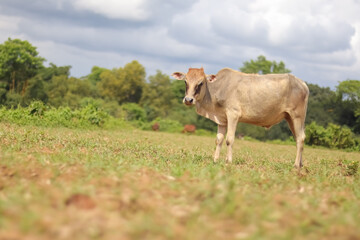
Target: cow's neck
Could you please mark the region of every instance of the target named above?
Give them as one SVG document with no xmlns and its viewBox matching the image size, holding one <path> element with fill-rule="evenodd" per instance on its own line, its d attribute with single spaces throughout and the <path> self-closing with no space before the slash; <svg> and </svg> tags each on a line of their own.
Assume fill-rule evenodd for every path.
<svg viewBox="0 0 360 240">
<path fill-rule="evenodd" d="M 213 121 L 218 124 L 223 125 L 225 124 L 223 120 L 218 115 L 216 111 L 215 110 L 215 106 L 212 100 L 212 98 L 210 92 L 208 88 L 207 83 L 205 83 L 205 92 L 204 97 L 196 102 L 196 110 L 198 114 L 207 118 Z"/>
</svg>

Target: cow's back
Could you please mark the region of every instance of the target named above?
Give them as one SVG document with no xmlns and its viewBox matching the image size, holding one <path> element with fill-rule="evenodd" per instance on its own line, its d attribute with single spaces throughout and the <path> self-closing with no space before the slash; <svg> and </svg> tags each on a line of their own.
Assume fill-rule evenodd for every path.
<svg viewBox="0 0 360 240">
<path fill-rule="evenodd" d="M 290 74 L 270 74 L 266 75 L 250 74 L 246 74 L 226 68 L 219 71 L 216 76 L 217 80 L 213 83 L 209 83 L 209 91 L 211 92 L 212 98 L 215 104 L 235 111 L 239 111 L 241 117 L 240 121 L 251 123 L 263 126 L 270 126 L 278 122 L 284 118 L 284 113 L 290 110 L 297 104 L 305 99 L 307 103 L 308 89 L 305 83 L 301 80 Z"/>
</svg>

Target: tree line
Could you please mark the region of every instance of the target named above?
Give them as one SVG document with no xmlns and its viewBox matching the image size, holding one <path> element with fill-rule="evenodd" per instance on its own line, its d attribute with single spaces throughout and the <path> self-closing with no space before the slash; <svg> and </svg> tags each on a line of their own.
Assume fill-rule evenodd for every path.
<svg viewBox="0 0 360 240">
<path fill-rule="evenodd" d="M 216 132 L 216 126 L 213 122 L 197 115 L 194 109 L 186 107 L 182 104 L 185 88 L 184 82 L 171 79 L 168 75 L 159 70 L 153 75 L 147 77 L 145 67 L 135 60 L 117 68 L 109 69 L 98 66 L 94 66 L 89 74 L 80 78 L 70 76 L 71 66 L 58 66 L 52 63 L 44 67 L 45 58 L 41 57 L 34 46 L 27 41 L 10 38 L 0 45 L 0 105 L 10 108 L 24 107 L 28 106 L 35 100 L 41 101 L 48 106 L 58 107 L 65 106 L 76 109 L 92 104 L 97 106 L 115 118 L 124 118 L 130 121 L 152 122 L 156 119 L 166 119 L 176 121 L 182 124 L 195 124 L 197 128 Z M 343 80 L 337 85 L 335 90 L 308 83 L 310 91 L 306 124 L 326 130 L 331 123 L 355 134 L 360 134 L 360 80 Z M 239 124 L 237 132 L 261 140 L 278 139 L 285 140 L 292 136 L 285 122 L 285 120 L 268 131 L 262 128 L 246 124 Z M 290 73 L 292 70 L 287 69 L 284 62 L 269 61 L 265 56 L 260 56 L 256 59 L 244 62 L 238 70 L 248 73 L 270 74 L 275 73 Z"/>
</svg>

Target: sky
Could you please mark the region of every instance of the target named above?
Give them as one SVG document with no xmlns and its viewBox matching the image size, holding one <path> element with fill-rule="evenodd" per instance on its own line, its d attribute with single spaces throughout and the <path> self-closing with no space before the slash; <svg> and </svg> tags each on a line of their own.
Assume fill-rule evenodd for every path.
<svg viewBox="0 0 360 240">
<path fill-rule="evenodd" d="M 188 68 L 204 67 L 206 74 L 214 74 L 224 67 L 229 67 L 238 70 L 245 62 L 264 54 L 268 60 L 283 61 L 293 74 L 307 82 L 334 89 L 339 82 L 349 79 L 360 80 L 360 0 L 232 0 L 46 0 L 0 0 L 0 44 L 10 37 L 29 41 L 47 61 L 45 65 L 53 63 L 58 66 L 71 65 L 71 75 L 77 77 L 88 75 L 94 65 L 111 69 L 121 67 L 134 60 L 138 61 L 146 68 L 147 76 L 155 74 L 158 69 L 169 75 L 176 71 L 187 72 Z"/>
</svg>

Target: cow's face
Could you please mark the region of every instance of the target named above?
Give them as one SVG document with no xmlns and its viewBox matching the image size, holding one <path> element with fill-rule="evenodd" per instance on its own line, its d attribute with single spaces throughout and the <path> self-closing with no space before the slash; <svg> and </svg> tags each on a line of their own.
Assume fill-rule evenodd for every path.
<svg viewBox="0 0 360 240">
<path fill-rule="evenodd" d="M 194 104 L 197 102 L 195 101 L 200 101 L 204 97 L 206 89 L 206 85 L 207 81 L 211 81 L 215 79 L 215 75 L 206 75 L 203 68 L 198 69 L 194 68 L 190 68 L 187 74 L 180 72 L 174 72 L 172 75 L 175 79 L 180 80 L 184 80 L 185 82 L 186 87 L 185 96 L 183 100 L 183 103 L 189 106 Z"/>
</svg>

